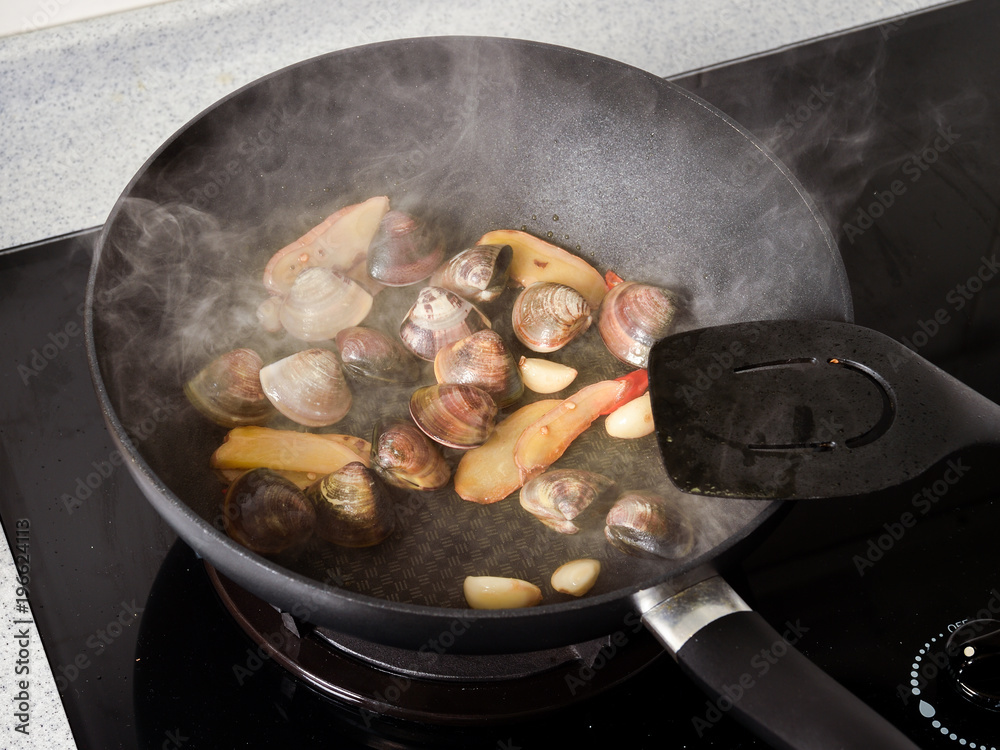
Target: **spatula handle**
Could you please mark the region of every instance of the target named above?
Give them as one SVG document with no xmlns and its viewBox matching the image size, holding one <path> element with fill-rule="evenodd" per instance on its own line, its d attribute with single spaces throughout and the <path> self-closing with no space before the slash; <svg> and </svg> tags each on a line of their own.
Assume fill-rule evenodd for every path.
<svg viewBox="0 0 1000 750">
<path fill-rule="evenodd" d="M 917 746 L 876 712 L 813 664 L 792 645 L 805 630 L 796 624 L 781 635 L 757 613 L 752 611 L 722 579 L 715 577 L 699 583 L 643 613 L 643 621 L 709 697 L 703 715 L 691 717 L 699 737 L 711 732 L 713 725 L 728 713 L 774 747 L 790 750 L 918 750 Z"/>
</svg>

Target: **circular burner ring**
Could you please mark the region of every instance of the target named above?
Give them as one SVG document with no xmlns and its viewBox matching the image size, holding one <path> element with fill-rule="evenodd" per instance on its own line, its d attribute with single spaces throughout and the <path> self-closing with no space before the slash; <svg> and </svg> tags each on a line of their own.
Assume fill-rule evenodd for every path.
<svg viewBox="0 0 1000 750">
<path fill-rule="evenodd" d="M 208 576 L 222 601 L 244 631 L 275 662 L 334 701 L 358 711 L 367 724 L 374 715 L 437 724 L 473 726 L 520 719 L 572 705 L 612 687 L 645 667 L 664 653 L 652 635 L 637 623 L 602 639 L 563 648 L 519 654 L 477 656 L 450 654 L 445 649 L 446 637 L 421 652 L 386 646 L 298 622 L 234 583 L 206 562 Z"/>
</svg>

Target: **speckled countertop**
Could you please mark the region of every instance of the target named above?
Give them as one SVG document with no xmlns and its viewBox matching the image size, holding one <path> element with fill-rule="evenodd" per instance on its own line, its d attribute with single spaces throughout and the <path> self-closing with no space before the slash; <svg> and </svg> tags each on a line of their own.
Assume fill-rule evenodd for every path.
<svg viewBox="0 0 1000 750">
<path fill-rule="evenodd" d="M 856 27 L 876 23 L 939 4 L 931 0 L 840 0 L 836 3 L 793 0 L 677 0 L 603 2 L 599 0 L 512 0 L 504 3 L 470 0 L 460 3 L 384 0 L 283 0 L 176 0 L 165 4 L 0 39 L 0 248 L 7 248 L 102 224 L 122 189 L 158 145 L 201 110 L 233 90 L 275 69 L 329 51 L 387 39 L 434 35 L 484 35 L 523 38 L 563 45 L 614 58 L 663 76 L 675 75 Z M 17 702 L 16 665 L 20 625 L 11 618 L 0 624 L 0 704 L 7 707 L 0 722 L 0 748 L 75 748 L 51 675 L 38 674 L 40 659 L 33 660 L 31 735 L 19 733 L 9 707 Z M 0 591 L 14 592 L 16 572 L 13 565 L 0 565 Z M 30 642 L 38 648 L 38 634 L 28 625 Z M 6 541 L 0 534 L 0 560 L 4 558 Z"/>
</svg>

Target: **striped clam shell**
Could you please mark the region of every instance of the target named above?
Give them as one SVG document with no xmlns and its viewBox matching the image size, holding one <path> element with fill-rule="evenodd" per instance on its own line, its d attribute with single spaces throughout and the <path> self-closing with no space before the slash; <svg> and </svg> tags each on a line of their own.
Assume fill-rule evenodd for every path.
<svg viewBox="0 0 1000 750">
<path fill-rule="evenodd" d="M 552 282 L 538 282 L 524 289 L 515 300 L 512 312 L 512 322 L 515 335 L 527 347 L 535 352 L 546 353 L 558 350 L 588 329 L 592 322 L 591 309 L 585 298 L 573 288 L 563 284 Z"/>
<path fill-rule="evenodd" d="M 415 302 L 408 312 L 400 327 L 399 335 L 403 345 L 419 358 L 432 362 L 441 348 L 457 341 L 477 331 L 491 327 L 489 319 L 471 303 L 448 290 L 438 287 L 424 287 L 418 294 Z"/>
</svg>

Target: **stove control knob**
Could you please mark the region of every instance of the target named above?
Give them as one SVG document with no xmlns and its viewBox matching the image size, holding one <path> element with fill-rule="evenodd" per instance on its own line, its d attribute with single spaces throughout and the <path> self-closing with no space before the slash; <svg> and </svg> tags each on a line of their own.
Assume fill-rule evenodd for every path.
<svg viewBox="0 0 1000 750">
<path fill-rule="evenodd" d="M 959 694 L 972 704 L 995 711 L 1000 711 L 1000 620 L 981 619 L 967 622 L 953 632 L 947 641 L 945 651 L 948 661 L 948 671 Z"/>
</svg>

